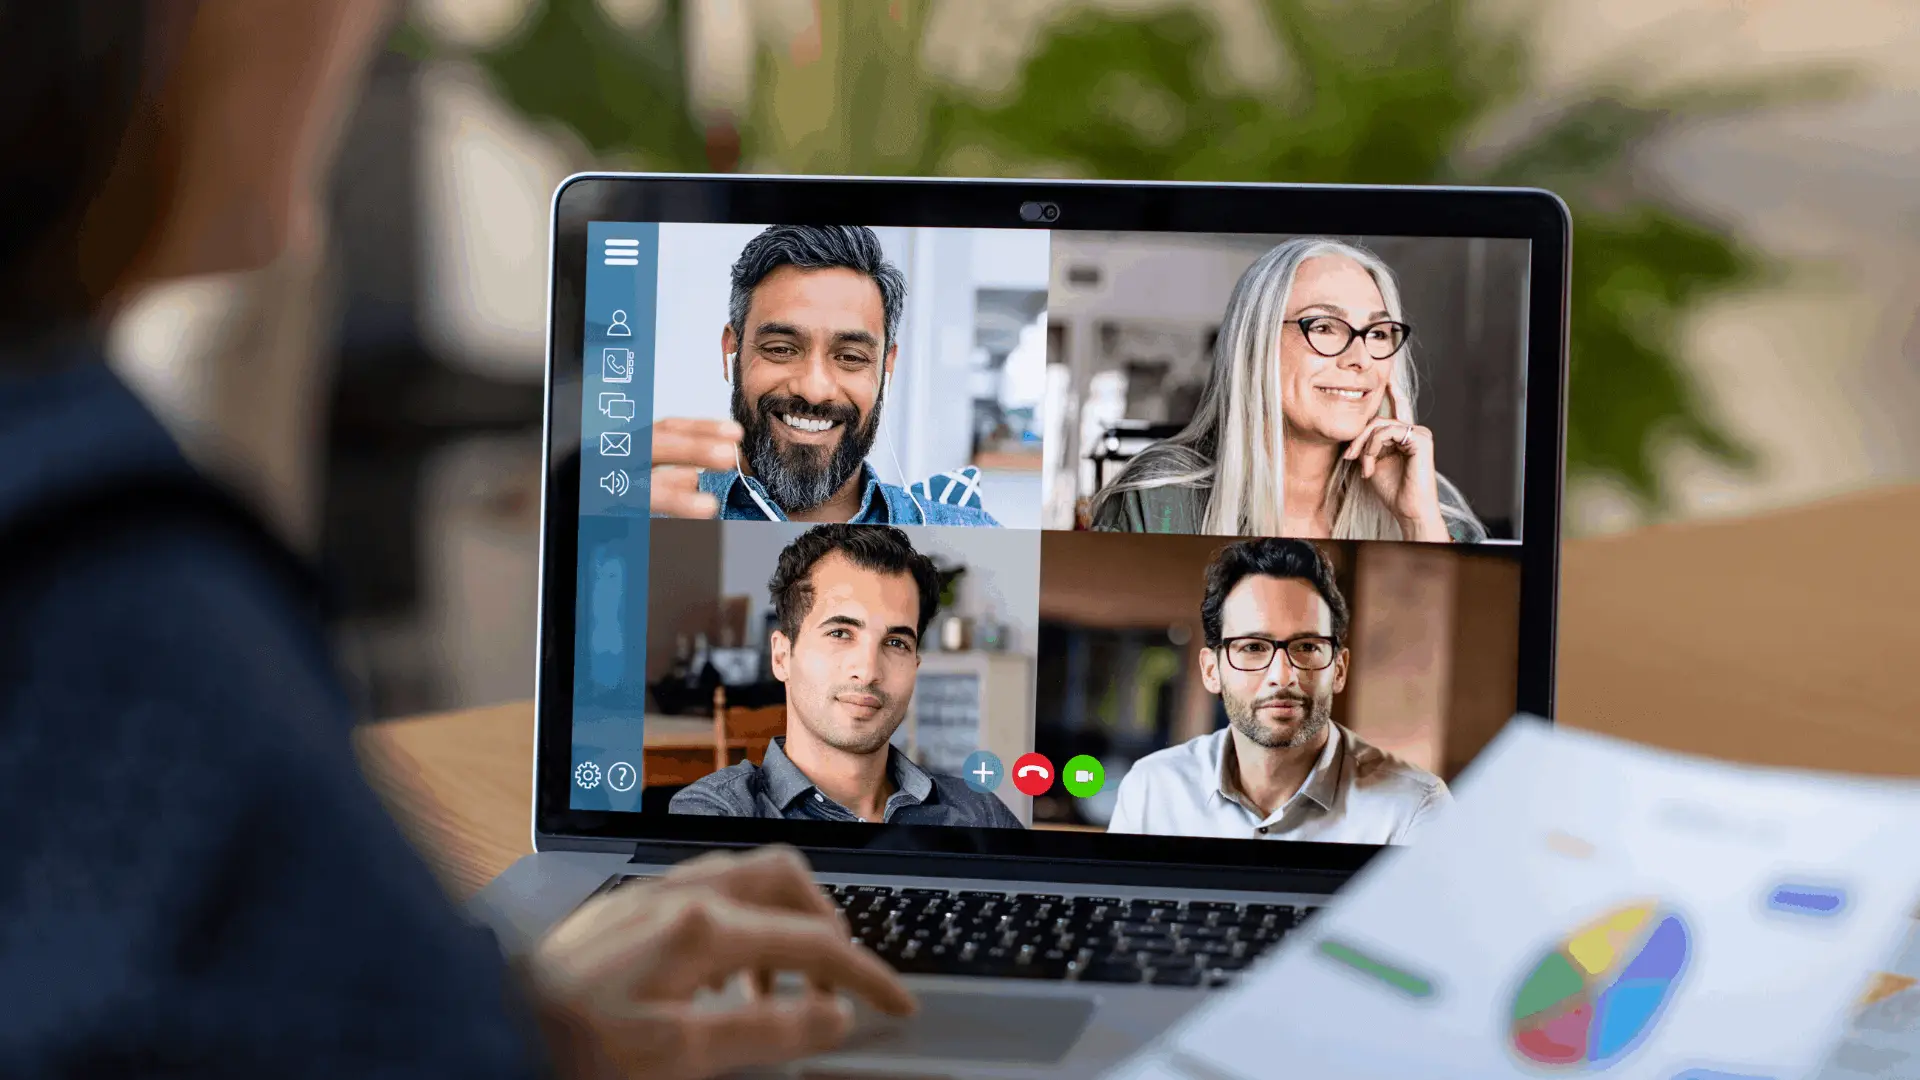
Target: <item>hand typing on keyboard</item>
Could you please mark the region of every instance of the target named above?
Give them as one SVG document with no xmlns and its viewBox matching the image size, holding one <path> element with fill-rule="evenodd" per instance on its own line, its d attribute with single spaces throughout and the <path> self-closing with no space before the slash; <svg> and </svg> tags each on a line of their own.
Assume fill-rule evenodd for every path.
<svg viewBox="0 0 1920 1080">
<path fill-rule="evenodd" d="M 823 887 L 847 917 L 853 940 L 866 945 L 900 972 L 1150 984 L 1187 987 L 1219 985 L 1231 979 L 1314 910 L 1287 905 L 1149 899 L 889 888 L 885 886 L 829 886 Z"/>
<path fill-rule="evenodd" d="M 915 1002 L 896 975 L 869 952 L 848 941 L 847 925 L 814 883 L 806 862 L 790 848 L 766 847 L 748 855 L 714 854 L 686 862 L 663 877 L 611 889 L 589 901 L 548 935 L 522 967 L 556 1063 L 567 1078 L 614 1076 L 667 1080 L 707 1077 L 745 1067 L 775 1064 L 829 1050 L 848 1034 L 853 1016 L 839 992 L 855 993 L 888 1014 L 910 1014 Z M 745 975 L 753 990 L 733 1007 L 695 1007 L 694 998 L 702 990 L 720 988 Z M 774 995 L 774 978 L 783 972 L 803 976 L 811 989 L 798 996 Z"/>
</svg>

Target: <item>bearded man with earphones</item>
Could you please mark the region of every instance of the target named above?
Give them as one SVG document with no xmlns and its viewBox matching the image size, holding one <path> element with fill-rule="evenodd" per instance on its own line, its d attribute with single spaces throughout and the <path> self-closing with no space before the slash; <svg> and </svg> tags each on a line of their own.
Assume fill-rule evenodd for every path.
<svg viewBox="0 0 1920 1080">
<path fill-rule="evenodd" d="M 729 319 L 721 334 L 722 376 L 732 384 L 732 422 L 678 418 L 656 420 L 652 439 L 651 512 L 664 516 L 866 524 L 996 526 L 970 484 L 918 484 L 906 488 L 881 482 L 866 460 L 878 434 L 887 387 L 898 354 L 897 333 L 907 291 L 903 274 L 885 259 L 878 237 L 867 227 L 775 225 L 748 242 L 732 268 Z M 963 490 L 971 496 L 962 502 L 947 493 Z"/>
</svg>

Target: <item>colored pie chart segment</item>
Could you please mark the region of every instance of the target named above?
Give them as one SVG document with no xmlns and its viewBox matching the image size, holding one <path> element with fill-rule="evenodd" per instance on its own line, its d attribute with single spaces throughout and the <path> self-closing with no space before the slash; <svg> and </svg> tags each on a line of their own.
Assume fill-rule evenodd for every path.
<svg viewBox="0 0 1920 1080">
<path fill-rule="evenodd" d="M 1537 961 L 1515 995 L 1511 1016 L 1511 1046 L 1522 1059 L 1534 1065 L 1577 1071 L 1605 1068 L 1625 1056 L 1645 1038 L 1669 1000 L 1690 956 L 1691 935 L 1682 917 L 1650 901 L 1618 907 L 1573 932 Z"/>
</svg>

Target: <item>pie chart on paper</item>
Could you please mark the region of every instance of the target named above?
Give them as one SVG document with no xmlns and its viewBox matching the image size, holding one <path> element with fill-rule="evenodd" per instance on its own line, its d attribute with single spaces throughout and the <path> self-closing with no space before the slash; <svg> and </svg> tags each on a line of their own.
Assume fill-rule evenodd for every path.
<svg viewBox="0 0 1920 1080">
<path fill-rule="evenodd" d="M 1654 901 L 1644 901 L 1615 908 L 1569 934 L 1537 961 L 1515 995 L 1510 1020 L 1510 1044 L 1524 1063 L 1558 1072 L 1598 1071 L 1613 1065 L 1637 1047 L 1657 1023 L 1689 961 L 1692 935 L 1682 917 Z"/>
</svg>

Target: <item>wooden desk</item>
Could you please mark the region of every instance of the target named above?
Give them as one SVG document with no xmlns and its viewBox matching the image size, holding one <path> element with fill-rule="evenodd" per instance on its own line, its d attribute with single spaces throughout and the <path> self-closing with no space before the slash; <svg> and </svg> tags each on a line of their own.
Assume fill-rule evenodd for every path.
<svg viewBox="0 0 1920 1080">
<path fill-rule="evenodd" d="M 1894 488 L 1753 519 L 1662 528 L 1567 545 L 1563 564 L 1559 680 L 1560 721 L 1664 747 L 1751 762 L 1894 775 L 1920 774 L 1920 599 L 1920 488 Z M 358 737 L 370 777 L 457 897 L 468 895 L 530 848 L 531 704 L 515 704 L 370 725 Z M 711 746 L 711 727 L 701 718 L 676 718 L 658 731 L 664 744 L 701 730 Z M 647 745 L 655 746 L 655 721 L 648 720 Z"/>
</svg>

